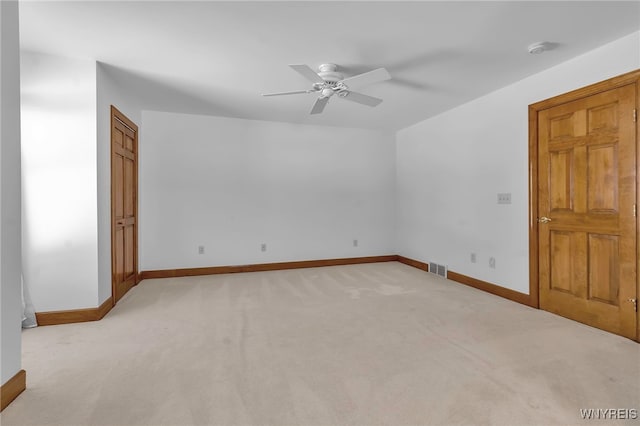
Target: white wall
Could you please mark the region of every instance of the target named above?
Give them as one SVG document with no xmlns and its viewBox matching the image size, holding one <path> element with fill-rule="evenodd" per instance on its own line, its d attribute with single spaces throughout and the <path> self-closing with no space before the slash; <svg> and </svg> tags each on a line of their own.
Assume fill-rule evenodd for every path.
<svg viewBox="0 0 640 426">
<path fill-rule="evenodd" d="M 112 292 L 111 283 L 111 197 L 111 175 L 110 164 L 111 104 L 133 121 L 139 125 L 141 120 L 141 109 L 135 98 L 112 77 L 107 66 L 98 61 L 96 70 L 97 110 L 97 197 L 98 245 L 98 303 L 101 304 L 110 297 Z"/>
<path fill-rule="evenodd" d="M 96 131 L 96 61 L 22 52 L 21 59 L 23 203 L 23 245 L 24 279 L 30 290 L 36 312 L 96 307 L 98 302 L 97 268 L 98 256 L 97 246 Z"/>
<path fill-rule="evenodd" d="M 21 239 L 20 232 L 21 224 L 20 143 L 20 75 L 19 54 L 18 1 L 0 1 L 0 159 L 0 334 L 0 384 L 4 384 L 21 369 L 21 290 L 20 281 L 21 259 Z"/>
<path fill-rule="evenodd" d="M 640 68 L 640 32 L 628 36 L 454 109 L 397 132 L 397 245 L 399 254 L 419 260 L 442 262 L 457 272 L 528 294 L 528 105 L 548 98 Z M 512 205 L 497 205 L 497 193 L 512 192 Z M 496 257 L 496 269 L 489 268 L 488 257 Z M 477 264 L 470 263 L 470 252 L 477 253 Z"/>
<path fill-rule="evenodd" d="M 336 128 L 144 111 L 142 118 L 142 135 L 140 173 L 140 269 L 150 270 L 393 254 L 395 155 L 393 134 L 361 129 Z M 198 255 L 199 245 L 205 246 L 205 254 Z M 267 252 L 261 252 L 261 243 L 267 243 Z M 359 247 L 353 247 L 353 239 L 359 239 Z"/>
<path fill-rule="evenodd" d="M 31 52 L 21 52 L 22 82 L 23 174 L 24 188 L 23 207 L 24 269 L 25 281 L 29 287 L 35 308 L 37 312 L 97 307 L 111 295 L 110 202 L 110 106 L 114 105 L 133 120 L 140 122 L 140 108 L 122 87 L 115 82 L 101 64 L 89 59 L 67 58 Z"/>
<path fill-rule="evenodd" d="M 523 292 L 528 291 L 527 180 L 527 104 L 640 67 L 640 34 L 635 34 L 399 132 L 394 152 L 394 135 L 359 129 L 332 128 L 142 111 L 145 95 L 125 88 L 110 67 L 88 59 L 73 59 L 26 53 L 22 56 L 23 136 L 23 242 L 24 272 L 37 311 L 74 309 L 98 306 L 111 295 L 110 258 L 110 197 L 109 106 L 113 104 L 141 126 L 140 268 L 145 270 L 373 255 L 396 253 L 422 260 L 441 261 L 457 271 Z M 512 192 L 512 206 L 495 205 L 496 192 Z M 488 256 L 497 258 L 497 269 L 487 268 Z M 469 252 L 478 253 L 478 264 L 469 263 Z M 268 252 L 260 252 L 260 243 L 268 243 Z M 197 255 L 198 245 L 206 246 L 205 254 Z M 351 245 L 355 237 L 361 242 L 357 249 Z M 398 219 L 393 227 L 397 199 Z"/>
</svg>

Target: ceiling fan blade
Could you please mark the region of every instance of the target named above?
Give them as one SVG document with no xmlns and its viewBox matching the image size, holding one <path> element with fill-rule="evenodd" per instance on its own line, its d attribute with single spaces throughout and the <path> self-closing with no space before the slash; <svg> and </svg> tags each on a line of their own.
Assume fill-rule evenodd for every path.
<svg viewBox="0 0 640 426">
<path fill-rule="evenodd" d="M 358 103 L 372 107 L 379 105 L 383 100 L 378 98 L 351 91 L 347 91 L 345 95 L 340 94 L 340 98 Z"/>
<path fill-rule="evenodd" d="M 314 71 L 310 67 L 305 64 L 300 64 L 298 65 L 294 64 L 289 66 L 296 71 L 309 80 L 315 83 L 324 83 L 325 81 Z"/>
<path fill-rule="evenodd" d="M 317 91 L 315 90 L 302 90 L 300 91 L 281 92 L 277 93 L 262 94 L 262 96 L 272 96 L 291 95 L 295 94 L 312 93 Z"/>
<path fill-rule="evenodd" d="M 318 114 L 322 113 L 325 107 L 329 100 L 329 97 L 319 97 L 315 102 L 310 112 L 310 114 Z"/>
<path fill-rule="evenodd" d="M 379 68 L 374 70 L 351 77 L 345 79 L 340 82 L 344 83 L 348 87 L 356 87 L 371 84 L 382 81 L 391 79 L 391 76 L 385 68 Z"/>
</svg>

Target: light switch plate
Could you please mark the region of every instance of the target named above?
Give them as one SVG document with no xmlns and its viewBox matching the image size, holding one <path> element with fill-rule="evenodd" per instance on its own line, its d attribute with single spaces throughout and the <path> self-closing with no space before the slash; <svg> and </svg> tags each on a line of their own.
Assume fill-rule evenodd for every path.
<svg viewBox="0 0 640 426">
<path fill-rule="evenodd" d="M 497 196 L 498 204 L 511 204 L 511 193 L 498 193 Z"/>
</svg>

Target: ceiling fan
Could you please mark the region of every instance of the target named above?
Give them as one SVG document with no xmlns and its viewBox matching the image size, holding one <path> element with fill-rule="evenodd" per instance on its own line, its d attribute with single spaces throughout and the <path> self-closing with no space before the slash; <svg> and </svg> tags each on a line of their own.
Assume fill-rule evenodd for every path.
<svg viewBox="0 0 640 426">
<path fill-rule="evenodd" d="M 351 90 L 352 87 L 358 87 L 374 83 L 391 79 L 390 75 L 385 68 L 380 68 L 351 77 L 345 78 L 341 73 L 337 72 L 337 65 L 330 63 L 319 65 L 319 72 L 316 72 L 308 66 L 304 64 L 296 65 L 288 65 L 293 69 L 313 83 L 312 89 L 277 93 L 263 94 L 263 96 L 273 96 L 288 95 L 308 93 L 319 93 L 319 97 L 316 100 L 309 114 L 317 114 L 322 113 L 326 105 L 331 97 L 336 94 L 341 98 L 372 107 L 376 106 L 382 102 L 382 99 L 362 94 Z"/>
</svg>

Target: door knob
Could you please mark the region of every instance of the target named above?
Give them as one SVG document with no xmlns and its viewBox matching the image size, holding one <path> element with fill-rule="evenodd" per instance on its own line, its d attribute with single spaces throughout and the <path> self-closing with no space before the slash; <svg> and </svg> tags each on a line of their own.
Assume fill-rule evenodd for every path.
<svg viewBox="0 0 640 426">
<path fill-rule="evenodd" d="M 551 221 L 553 219 L 544 216 L 539 218 L 538 217 L 538 222 L 541 223 L 547 223 Z"/>
</svg>

